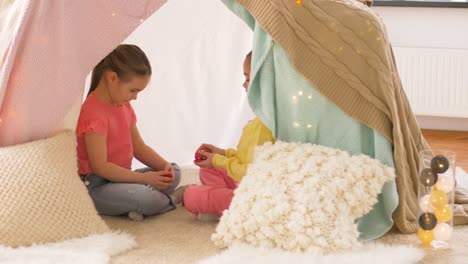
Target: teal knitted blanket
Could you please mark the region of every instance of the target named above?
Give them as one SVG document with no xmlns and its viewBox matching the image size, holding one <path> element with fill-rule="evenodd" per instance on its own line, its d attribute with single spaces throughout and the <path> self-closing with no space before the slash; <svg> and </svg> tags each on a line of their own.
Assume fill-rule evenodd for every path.
<svg viewBox="0 0 468 264">
<path fill-rule="evenodd" d="M 248 92 L 249 103 L 254 113 L 270 128 L 277 139 L 282 141 L 311 143 L 339 149 L 346 151 L 353 155 L 364 154 L 379 160 L 387 166 L 394 167 L 392 144 L 382 135 L 374 130 L 350 117 L 332 102 L 326 98 L 292 66 L 285 51 L 259 26 L 249 12 L 234 0 L 223 0 L 224 4 L 243 20 L 254 32 L 253 51 L 250 86 Z M 372 240 L 382 236 L 393 226 L 392 214 L 398 205 L 398 197 L 396 184 L 393 180 L 386 183 L 378 197 L 378 201 L 370 212 L 356 220 L 362 241 Z"/>
</svg>

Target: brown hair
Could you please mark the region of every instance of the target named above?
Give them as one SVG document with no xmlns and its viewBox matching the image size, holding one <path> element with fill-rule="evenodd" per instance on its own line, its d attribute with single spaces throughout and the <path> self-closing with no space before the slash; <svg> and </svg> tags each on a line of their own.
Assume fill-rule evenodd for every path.
<svg viewBox="0 0 468 264">
<path fill-rule="evenodd" d="M 152 74 L 151 66 L 147 57 L 143 51 L 137 45 L 121 44 L 97 64 L 94 68 L 92 74 L 90 87 L 88 95 L 96 89 L 104 73 L 109 70 L 115 72 L 119 78 L 124 80 L 128 79 L 133 75 L 139 75 L 143 76 Z"/>
</svg>

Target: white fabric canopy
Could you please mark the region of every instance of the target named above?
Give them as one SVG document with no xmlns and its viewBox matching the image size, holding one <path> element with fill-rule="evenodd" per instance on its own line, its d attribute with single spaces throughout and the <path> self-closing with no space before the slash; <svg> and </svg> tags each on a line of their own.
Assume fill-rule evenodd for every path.
<svg viewBox="0 0 468 264">
<path fill-rule="evenodd" d="M 216 0 L 195 1 L 191 0 L 171 0 L 134 31 L 124 42 L 136 44 L 142 48 L 148 56 L 153 68 L 152 79 L 146 90 L 139 95 L 138 100 L 132 102 L 138 117 L 138 127 L 145 141 L 167 159 L 178 163 L 182 166 L 193 166 L 193 154 L 200 143 L 210 143 L 223 147 L 235 147 L 244 125 L 253 117 L 242 84 L 244 80 L 242 65 L 245 56 L 252 48 L 252 31 L 220 1 Z M 135 160 L 134 169 L 142 166 Z"/>
<path fill-rule="evenodd" d="M 245 55 L 251 49 L 252 31 L 219 1 L 172 0 L 150 17 L 150 13 L 158 8 L 162 1 L 149 0 L 131 1 L 133 5 L 139 6 L 126 11 L 128 1 L 106 1 L 102 0 L 76 1 L 35 1 L 17 0 L 14 5 L 23 4 L 32 9 L 55 15 L 40 16 L 33 12 L 29 15 L 34 19 L 33 25 L 49 25 L 50 29 L 39 26 L 27 34 L 18 38 L 25 47 L 24 52 L 14 54 L 22 57 L 15 62 L 29 60 L 27 68 L 5 77 L 19 76 L 21 83 L 5 83 L 5 78 L 0 80 L 0 91 L 7 91 L 4 103 L 0 109 L 0 146 L 22 143 L 45 137 L 49 132 L 62 127 L 74 128 L 83 94 L 88 89 L 84 82 L 85 77 L 99 60 L 120 42 L 138 44 L 147 54 L 153 67 L 152 79 L 146 90 L 140 94 L 138 100 L 132 103 L 137 113 L 139 129 L 146 143 L 166 158 L 183 166 L 192 164 L 194 150 L 203 142 L 216 144 L 222 147 L 235 147 L 243 126 L 252 116 L 242 85 L 243 79 L 242 63 Z M 47 49 L 36 53 L 32 58 L 26 50 L 35 48 L 42 43 L 41 36 L 46 38 Z M 147 14 L 148 18 L 141 23 L 140 14 Z M 6 66 L 12 66 L 15 60 L 7 60 Z M 118 24 L 110 23 L 115 17 L 119 17 Z M 20 27 L 26 27 L 25 21 L 21 21 Z M 24 91 L 19 95 L 13 91 Z M 6 36 L 2 30 L 1 39 Z M 27 82 L 21 81 L 27 75 Z M 144 11 L 147 2 L 150 6 Z M 12 85 L 19 88 L 11 89 Z M 136 163 L 135 168 L 141 165 Z"/>
</svg>

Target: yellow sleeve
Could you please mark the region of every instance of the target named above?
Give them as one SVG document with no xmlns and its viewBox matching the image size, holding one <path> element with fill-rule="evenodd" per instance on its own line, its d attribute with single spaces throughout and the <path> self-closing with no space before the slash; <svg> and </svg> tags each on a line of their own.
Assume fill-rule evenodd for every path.
<svg viewBox="0 0 468 264">
<path fill-rule="evenodd" d="M 229 158 L 232 157 L 236 156 L 237 154 L 237 150 L 232 148 L 229 148 L 225 150 L 225 156 Z"/>
<path fill-rule="evenodd" d="M 254 155 L 254 151 L 256 146 L 262 145 L 266 142 L 274 142 L 275 140 L 270 130 L 257 118 L 248 123 L 244 128 L 236 150 L 226 150 L 226 156 L 215 154 L 213 158 L 213 166 L 220 168 L 225 169 L 230 177 L 239 182 L 246 173 L 249 164 L 253 161 Z M 228 156 L 228 151 L 231 156 Z"/>
<path fill-rule="evenodd" d="M 234 179 L 236 182 L 240 182 L 241 178 L 245 175 L 247 168 L 247 164 L 242 163 L 242 161 L 238 158 L 236 156 L 230 157 L 223 156 L 218 154 L 214 154 L 212 162 L 213 162 L 213 166 L 225 169 L 230 177 Z"/>
</svg>

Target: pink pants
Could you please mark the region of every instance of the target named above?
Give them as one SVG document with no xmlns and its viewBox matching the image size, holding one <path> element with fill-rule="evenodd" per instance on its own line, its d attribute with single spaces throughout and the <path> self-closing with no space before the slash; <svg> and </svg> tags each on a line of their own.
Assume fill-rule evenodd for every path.
<svg viewBox="0 0 468 264">
<path fill-rule="evenodd" d="M 184 191 L 183 202 L 187 210 L 195 214 L 206 213 L 212 213 L 221 216 L 223 211 L 228 208 L 232 199 L 234 190 L 237 188 L 238 184 L 235 180 L 228 176 L 225 170 L 216 168 L 206 169 L 201 168 L 199 174 L 202 185 L 194 185 L 190 186 Z"/>
</svg>

